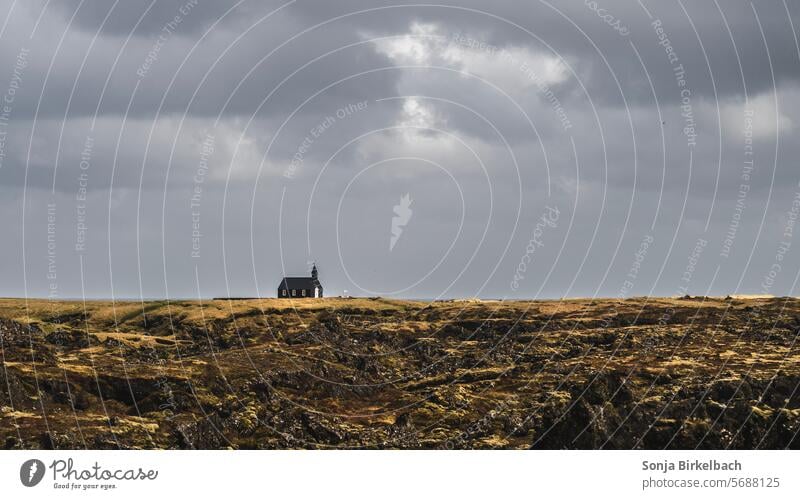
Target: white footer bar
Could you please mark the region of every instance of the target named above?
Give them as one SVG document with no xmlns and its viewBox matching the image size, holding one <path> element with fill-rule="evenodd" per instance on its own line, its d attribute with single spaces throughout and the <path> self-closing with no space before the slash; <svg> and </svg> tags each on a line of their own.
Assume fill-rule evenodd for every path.
<svg viewBox="0 0 800 499">
<path fill-rule="evenodd" d="M 256 493 L 261 497 L 389 498 L 428 497 L 546 497 L 548 493 L 558 494 L 627 497 L 733 497 L 800 497 L 799 452 L 789 451 L 338 451 L 1 451 L 0 456 L 0 489 L 5 497 L 139 497 L 150 493 L 158 495 L 190 493 L 249 497 Z"/>
</svg>

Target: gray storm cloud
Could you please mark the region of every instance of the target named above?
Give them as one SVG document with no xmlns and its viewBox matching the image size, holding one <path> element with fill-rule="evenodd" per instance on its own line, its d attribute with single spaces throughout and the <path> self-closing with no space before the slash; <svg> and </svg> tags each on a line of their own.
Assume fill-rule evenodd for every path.
<svg viewBox="0 0 800 499">
<path fill-rule="evenodd" d="M 283 274 L 305 274 L 315 260 L 328 296 L 344 293 L 427 298 L 473 296 L 507 298 L 755 293 L 793 295 L 800 265 L 800 242 L 794 229 L 800 210 L 797 128 L 800 124 L 800 50 L 796 34 L 799 9 L 786 2 L 577 1 L 573 2 L 455 1 L 436 6 L 355 0 L 278 2 L 183 0 L 25 2 L 0 0 L 0 206 L 6 222 L 0 253 L 0 295 L 109 298 L 272 296 Z M 406 194 L 413 200 L 413 214 L 390 249 L 395 205 Z M 559 219 L 540 223 L 555 207 Z"/>
</svg>

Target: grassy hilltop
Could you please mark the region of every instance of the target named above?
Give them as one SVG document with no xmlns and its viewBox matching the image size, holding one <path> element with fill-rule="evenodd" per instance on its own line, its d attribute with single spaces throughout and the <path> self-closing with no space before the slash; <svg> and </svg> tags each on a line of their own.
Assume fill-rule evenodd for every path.
<svg viewBox="0 0 800 499">
<path fill-rule="evenodd" d="M 662 299 L 531 301 L 527 302 L 455 301 L 430 303 L 373 299 L 191 301 L 134 303 L 66 302 L 0 300 L 0 448 L 486 448 L 800 448 L 800 353 L 796 344 L 800 323 L 800 301 L 792 299 Z"/>
</svg>

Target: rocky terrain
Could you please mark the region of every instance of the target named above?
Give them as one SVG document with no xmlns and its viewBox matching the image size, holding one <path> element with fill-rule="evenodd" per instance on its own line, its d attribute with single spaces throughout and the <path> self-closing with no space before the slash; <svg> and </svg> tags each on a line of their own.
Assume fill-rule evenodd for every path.
<svg viewBox="0 0 800 499">
<path fill-rule="evenodd" d="M 65 302 L 0 300 L 0 448 L 84 448 L 410 448 L 619 449 L 642 448 L 800 448 L 800 353 L 796 344 L 800 323 L 800 301 L 794 299 L 684 298 L 677 299 L 579 300 L 522 302 L 456 301 L 430 303 L 376 299 L 273 300 L 217 300 L 209 302 Z"/>
</svg>

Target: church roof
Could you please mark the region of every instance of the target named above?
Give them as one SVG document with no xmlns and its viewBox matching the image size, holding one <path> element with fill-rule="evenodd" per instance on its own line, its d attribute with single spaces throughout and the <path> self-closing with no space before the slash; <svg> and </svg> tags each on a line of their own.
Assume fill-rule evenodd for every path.
<svg viewBox="0 0 800 499">
<path fill-rule="evenodd" d="M 278 289 L 312 289 L 315 287 L 322 287 L 320 283 L 316 280 L 310 277 L 285 277 L 281 282 Z"/>
</svg>

